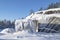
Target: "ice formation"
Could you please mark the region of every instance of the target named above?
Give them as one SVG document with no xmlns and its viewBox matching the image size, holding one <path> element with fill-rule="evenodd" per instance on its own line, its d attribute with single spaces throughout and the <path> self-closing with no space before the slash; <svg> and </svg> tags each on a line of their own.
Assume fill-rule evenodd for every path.
<svg viewBox="0 0 60 40">
<path fill-rule="evenodd" d="M 26 29 L 26 30 L 29 29 L 31 31 L 32 30 L 33 32 L 38 32 L 38 29 L 40 29 L 40 27 L 45 27 L 44 31 L 46 28 L 45 26 L 46 26 L 48 25 L 51 24 L 50 20 L 52 20 L 53 19 L 53 21 L 55 20 L 56 21 L 55 19 L 52 18 L 56 18 L 60 22 L 58 19 L 60 19 L 59 17 L 60 17 L 60 8 L 55 8 L 55 9 L 48 9 L 48 10 L 38 11 L 38 12 L 36 12 L 34 14 L 32 14 L 26 17 L 25 19 L 20 19 L 20 20 L 17 20 L 15 21 L 15 29 L 16 29 L 16 31 L 21 31 Z M 52 22 L 52 24 L 54 23 L 55 25 L 56 23 Z M 58 25 L 59 23 L 57 23 Z M 44 25 L 46 25 L 44 26 Z M 58 18 L 58 19 L 57 18 Z M 40 25 L 40 26 L 39 26 Z M 41 26 L 42 25 L 42 26 Z M 53 26 L 52 26 L 53 27 Z M 27 29 L 26 28 L 27 28 Z M 47 28 L 48 29 L 48 28 Z M 51 30 L 51 29 L 50 30 Z"/>
<path fill-rule="evenodd" d="M 25 19 L 27 20 L 24 19 L 22 20 L 16 20 L 15 25 L 16 32 L 17 31 L 28 30 L 31 32 L 35 32 L 35 28 L 36 24 L 35 26 L 36 23 L 32 20 L 28 19 L 30 20 Z"/>
</svg>

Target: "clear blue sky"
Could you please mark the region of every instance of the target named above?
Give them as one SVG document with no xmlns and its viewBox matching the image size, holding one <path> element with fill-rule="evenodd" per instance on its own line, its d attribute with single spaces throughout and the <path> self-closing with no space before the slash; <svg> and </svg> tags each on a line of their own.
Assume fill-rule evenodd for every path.
<svg viewBox="0 0 60 40">
<path fill-rule="evenodd" d="M 60 0 L 0 0 L 0 18 L 1 20 L 5 19 L 9 20 L 18 19 L 22 17 L 27 17 L 25 16 L 29 15 L 29 10 L 32 9 L 35 11 L 36 11 L 40 8 L 43 7 L 41 8 L 45 8 L 49 5 L 47 4 L 58 2 L 60 2 Z"/>
</svg>

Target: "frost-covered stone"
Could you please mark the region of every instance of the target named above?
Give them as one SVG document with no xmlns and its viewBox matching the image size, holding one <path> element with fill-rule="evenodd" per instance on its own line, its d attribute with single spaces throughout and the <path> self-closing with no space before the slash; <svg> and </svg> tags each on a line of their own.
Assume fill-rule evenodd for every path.
<svg viewBox="0 0 60 40">
<path fill-rule="evenodd" d="M 15 30 L 18 31 L 22 31 L 23 29 L 22 25 L 23 27 L 23 23 L 22 20 L 16 20 L 15 25 Z"/>
<path fill-rule="evenodd" d="M 30 32 L 36 32 L 36 24 L 34 20 L 29 20 L 25 19 L 28 21 L 20 20 L 16 20 L 15 25 L 15 30 L 17 31 L 28 30 Z"/>
<path fill-rule="evenodd" d="M 17 20 L 15 21 L 15 29 L 16 31 L 28 30 L 32 32 L 37 32 L 38 30 L 41 29 L 41 28 L 44 29 L 42 30 L 43 32 L 46 32 L 46 30 L 48 31 L 55 31 L 55 32 L 58 32 L 57 30 L 54 29 L 52 29 L 50 27 L 55 27 L 56 26 L 58 28 L 58 26 L 57 25 L 60 24 L 59 22 L 60 22 L 59 19 L 60 19 L 60 8 L 55 8 L 55 9 L 42 10 L 42 11 L 34 12 L 35 14 L 32 14 L 26 17 L 25 19 L 20 19 L 20 20 Z M 48 30 L 48 28 L 50 29 Z M 52 25 L 55 25 L 55 26 Z M 47 29 L 45 30 L 45 29 Z M 56 23 L 57 22 L 57 23 Z M 47 28 L 46 27 L 47 27 Z M 40 31 L 41 31 L 41 30 Z"/>
<path fill-rule="evenodd" d="M 44 20 L 40 22 L 39 27 L 41 32 L 60 32 L 60 17 L 50 17 L 46 18 L 48 20 L 42 19 Z M 44 23 L 45 20 L 46 23 Z"/>
</svg>

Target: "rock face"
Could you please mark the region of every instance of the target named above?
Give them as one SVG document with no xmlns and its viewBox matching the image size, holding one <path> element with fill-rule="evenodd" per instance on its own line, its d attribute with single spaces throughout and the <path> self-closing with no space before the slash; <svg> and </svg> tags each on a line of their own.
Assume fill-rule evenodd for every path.
<svg viewBox="0 0 60 40">
<path fill-rule="evenodd" d="M 35 14 L 32 14 L 28 16 L 24 19 L 20 20 L 22 19 L 18 20 L 16 20 L 15 23 L 15 30 L 17 31 L 28 30 L 32 32 L 45 32 L 50 33 L 51 32 L 55 33 L 56 32 L 60 32 L 60 8 L 56 8 L 54 9 L 50 9 L 42 11 L 35 12 Z"/>
<path fill-rule="evenodd" d="M 60 17 L 50 17 L 49 20 L 46 20 L 46 23 L 41 23 L 41 22 L 38 25 L 39 26 L 39 30 L 40 32 L 53 32 L 54 33 L 54 32 L 60 32 Z M 42 22 L 44 22 L 43 20 Z M 48 19 L 48 18 L 47 18 Z M 44 20 L 44 19 L 43 19 Z"/>
</svg>

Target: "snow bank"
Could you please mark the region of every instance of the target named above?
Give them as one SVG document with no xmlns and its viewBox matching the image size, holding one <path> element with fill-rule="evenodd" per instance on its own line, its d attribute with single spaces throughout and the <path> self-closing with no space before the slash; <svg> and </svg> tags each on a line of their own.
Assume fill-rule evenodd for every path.
<svg viewBox="0 0 60 40">
<path fill-rule="evenodd" d="M 12 28 L 5 28 L 7 29 L 3 29 L 0 33 L 8 34 L 9 33 L 14 33 L 16 31 Z"/>
<path fill-rule="evenodd" d="M 0 37 L 1 40 L 2 38 L 5 39 L 11 39 L 14 40 L 12 39 L 21 40 L 60 40 L 60 35 L 59 37 L 60 34 L 55 34 L 43 33 L 34 33 L 32 34 L 27 31 L 22 31 L 20 32 L 21 31 L 11 34 L 7 35 L 9 34 L 1 36 Z"/>
</svg>

